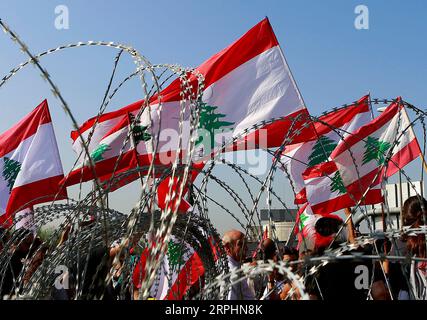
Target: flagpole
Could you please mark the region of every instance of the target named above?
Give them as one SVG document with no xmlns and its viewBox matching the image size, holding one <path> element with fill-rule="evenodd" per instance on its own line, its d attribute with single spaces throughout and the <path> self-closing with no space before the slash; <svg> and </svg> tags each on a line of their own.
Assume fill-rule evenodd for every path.
<svg viewBox="0 0 427 320">
<path fill-rule="evenodd" d="M 347 224 L 349 229 L 348 236 L 348 242 L 351 243 L 355 243 L 355 238 L 356 238 L 354 226 L 352 218 L 351 208 L 344 208 L 345 214 L 348 218 Z"/>
<path fill-rule="evenodd" d="M 384 278 L 391 300 L 394 300 L 389 281 L 388 277 L 389 273 L 389 260 L 385 259 L 383 260 L 385 261 L 380 261 L 380 266 L 382 270 Z M 386 219 L 384 211 L 384 203 L 381 203 L 382 219 L 383 230 L 384 234 L 387 230 L 387 228 Z M 387 254 L 387 243 L 385 238 L 383 246 L 384 253 L 383 254 L 386 258 Z M 378 251 L 376 245 L 375 246 L 375 247 L 378 253 Z"/>
<path fill-rule="evenodd" d="M 310 114 L 309 109 L 308 111 L 307 106 L 296 81 L 292 72 L 291 68 L 290 68 L 288 63 L 281 46 L 278 44 L 279 51 L 284 62 L 288 70 L 290 77 L 291 80 L 293 84 L 297 90 L 299 97 L 303 103 L 304 109 Z M 311 121 L 309 121 L 315 133 L 317 140 L 318 138 L 319 141 L 320 137 L 312 120 L 310 116 L 309 120 Z M 292 231 L 289 236 L 287 241 L 289 244 L 292 235 L 294 232 L 297 226 L 297 217 L 293 226 Z M 322 143 L 322 141 L 320 144 L 323 150 L 324 155 L 326 155 L 326 152 Z M 269 23 L 270 23 L 268 17 L 266 17 Z"/>
</svg>

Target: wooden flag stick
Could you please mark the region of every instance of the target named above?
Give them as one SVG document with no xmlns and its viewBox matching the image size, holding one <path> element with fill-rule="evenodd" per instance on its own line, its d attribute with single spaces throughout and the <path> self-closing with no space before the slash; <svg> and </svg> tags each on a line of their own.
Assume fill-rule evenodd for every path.
<svg viewBox="0 0 427 320">
<path fill-rule="evenodd" d="M 352 218 L 350 217 L 348 220 L 347 224 L 348 228 L 348 242 L 351 243 L 355 243 L 355 237 L 356 239 L 354 226 Z M 351 208 L 345 208 L 344 210 L 347 217 L 351 216 Z"/>
<path fill-rule="evenodd" d="M 386 221 L 384 210 L 384 205 L 382 202 L 381 206 L 382 212 L 382 220 L 384 234 L 387 230 Z M 389 273 L 389 260 L 385 259 L 382 263 L 384 270 L 385 275 L 388 275 Z M 387 243 L 385 240 L 383 246 L 384 254 L 387 255 Z"/>
</svg>

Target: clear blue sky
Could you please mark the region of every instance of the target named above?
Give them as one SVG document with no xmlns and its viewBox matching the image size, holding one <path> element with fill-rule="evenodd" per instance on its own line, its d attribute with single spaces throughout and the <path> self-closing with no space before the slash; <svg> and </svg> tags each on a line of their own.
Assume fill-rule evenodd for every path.
<svg viewBox="0 0 427 320">
<path fill-rule="evenodd" d="M 0 17 L 23 38 L 34 54 L 59 45 L 88 40 L 101 40 L 118 42 L 132 45 L 154 63 L 178 63 L 185 66 L 196 66 L 235 40 L 268 15 L 311 114 L 317 114 L 334 106 L 353 101 L 369 91 L 375 97 L 394 97 L 400 95 L 417 106 L 425 106 L 427 99 L 427 43 L 425 39 L 427 32 L 427 4 L 424 0 L 401 1 L 394 0 L 382 1 L 375 0 L 275 1 L 118 1 L 48 0 L 35 2 L 1 0 L 0 5 Z M 51 74 L 80 123 L 96 114 L 101 102 L 116 51 L 104 48 L 87 48 L 73 50 L 48 57 L 41 61 Z M 0 89 L 0 131 L 4 131 L 32 109 L 46 97 L 49 101 L 65 171 L 69 170 L 74 160 L 69 137 L 71 124 L 34 67 L 29 67 Z M 2 78 L 12 67 L 27 59 L 2 32 L 0 36 L 0 69 Z M 142 98 L 139 82 L 135 80 L 127 85 L 110 105 L 110 111 Z M 355 7 L 360 4 L 368 6 L 370 13 L 370 30 L 355 30 Z M 69 8 L 70 30 L 58 30 L 54 27 L 55 7 L 62 4 Z M 117 79 L 121 79 L 131 72 L 134 66 L 130 58 L 126 56 L 120 65 Z M 118 209 L 127 210 L 127 195 L 119 192 L 112 196 Z M 216 216 L 220 230 L 229 226 Z"/>
</svg>

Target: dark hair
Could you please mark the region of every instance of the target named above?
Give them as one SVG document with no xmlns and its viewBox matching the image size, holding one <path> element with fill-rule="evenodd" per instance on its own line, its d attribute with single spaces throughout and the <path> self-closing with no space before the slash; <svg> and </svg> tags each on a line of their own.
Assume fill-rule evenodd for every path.
<svg viewBox="0 0 427 320">
<path fill-rule="evenodd" d="M 283 249 L 283 255 L 294 255 L 298 256 L 299 254 L 297 249 L 293 247 L 287 246 L 286 245 Z"/>
<path fill-rule="evenodd" d="M 427 206 L 427 201 L 420 196 L 412 196 L 407 199 L 404 203 L 402 210 L 402 220 L 404 226 L 413 226 L 417 227 L 423 224 L 423 217 L 426 212 Z"/>
<path fill-rule="evenodd" d="M 262 241 L 261 250 L 262 251 L 264 255 L 264 259 L 271 259 L 275 256 L 277 252 L 277 248 L 275 242 L 268 238 Z"/>
<path fill-rule="evenodd" d="M 322 217 L 316 222 L 315 226 L 315 230 L 322 236 L 327 237 L 332 235 L 333 234 L 338 232 L 340 227 L 343 223 L 339 220 L 334 218 L 325 217 Z"/>
<path fill-rule="evenodd" d="M 405 201 L 401 211 L 402 216 L 402 220 L 403 226 L 410 226 L 415 228 L 420 226 L 424 224 L 424 217 L 427 212 L 427 201 L 420 196 L 412 196 Z M 407 242 L 407 247 L 410 253 L 414 254 L 419 257 L 426 257 L 425 239 L 425 235 L 419 235 L 415 236 L 404 237 L 403 240 Z"/>
</svg>

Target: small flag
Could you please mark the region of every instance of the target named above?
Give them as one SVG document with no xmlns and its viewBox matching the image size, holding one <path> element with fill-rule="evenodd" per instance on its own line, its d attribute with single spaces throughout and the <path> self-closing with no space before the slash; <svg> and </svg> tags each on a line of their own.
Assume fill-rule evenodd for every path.
<svg viewBox="0 0 427 320">
<path fill-rule="evenodd" d="M 372 186 L 382 183 L 384 176 L 390 176 L 418 157 L 421 153 L 418 142 L 412 130 L 410 122 L 405 111 L 400 96 L 379 116 L 368 124 L 362 127 L 352 135 L 347 137 L 342 144 L 336 148 L 331 155 L 331 159 L 335 162 L 341 176 L 343 184 L 347 190 L 355 199 L 360 200 Z"/>
<path fill-rule="evenodd" d="M 10 129 L 0 135 L 0 223 L 9 227 L 12 223 L 12 218 L 17 212 L 36 204 L 67 198 L 66 188 L 59 188 L 59 183 L 63 177 L 63 171 L 47 101 L 45 99 L 41 104 Z"/>
<path fill-rule="evenodd" d="M 312 167 L 328 161 L 331 153 L 342 139 L 352 132 L 371 121 L 371 115 L 369 107 L 369 95 L 365 95 L 355 104 L 320 117 L 318 121 L 315 122 L 304 130 L 308 132 L 301 135 L 307 137 L 308 141 L 286 146 L 281 155 L 281 169 L 288 172 L 296 193 L 295 204 L 303 204 L 307 202 L 306 187 L 303 177 L 303 173 Z M 318 134 L 310 133 L 314 128 Z"/>
</svg>

